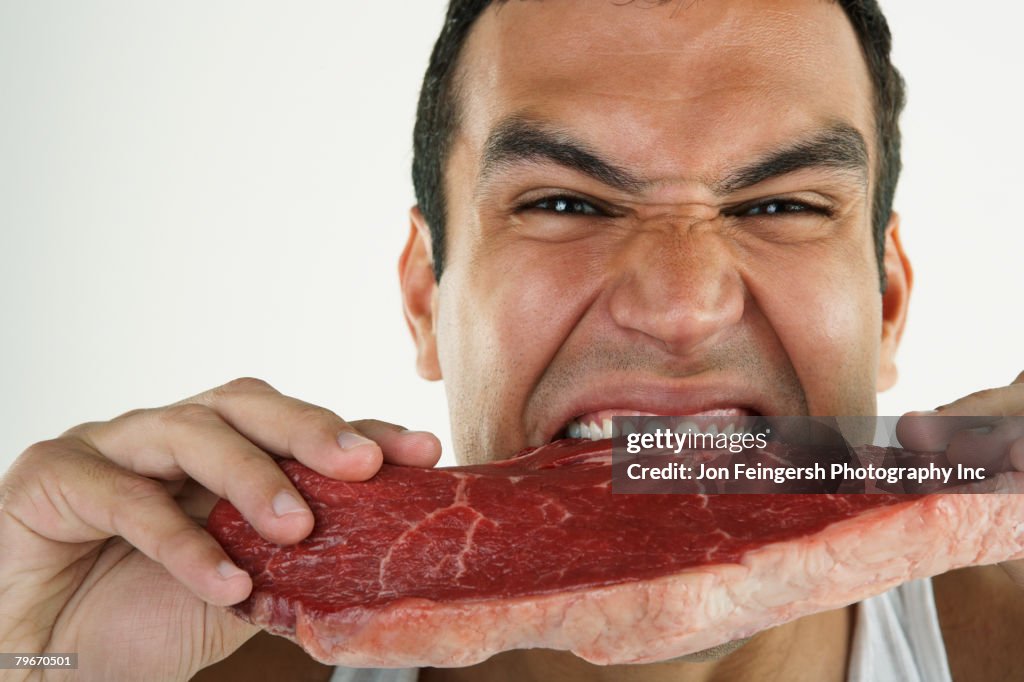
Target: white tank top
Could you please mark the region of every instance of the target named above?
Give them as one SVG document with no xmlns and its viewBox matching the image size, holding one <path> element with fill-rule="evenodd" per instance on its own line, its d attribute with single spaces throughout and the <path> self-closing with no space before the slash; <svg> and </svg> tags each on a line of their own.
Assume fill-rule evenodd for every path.
<svg viewBox="0 0 1024 682">
<path fill-rule="evenodd" d="M 931 578 L 906 583 L 894 589 L 859 603 L 848 672 L 848 682 L 952 682 L 946 652 L 935 605 Z"/>
<path fill-rule="evenodd" d="M 858 603 L 847 682 L 952 682 L 938 618 L 930 578 L 908 583 Z M 366 669 L 336 668 L 330 682 L 417 682 L 418 669 Z"/>
</svg>

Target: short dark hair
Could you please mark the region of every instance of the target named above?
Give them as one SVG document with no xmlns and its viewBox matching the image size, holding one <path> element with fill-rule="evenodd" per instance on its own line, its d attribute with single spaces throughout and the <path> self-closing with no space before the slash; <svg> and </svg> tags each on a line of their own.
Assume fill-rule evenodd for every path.
<svg viewBox="0 0 1024 682">
<path fill-rule="evenodd" d="M 420 94 L 414 131 L 414 151 L 412 173 L 417 202 L 430 229 L 435 277 L 439 280 L 443 271 L 445 254 L 446 200 L 444 189 L 444 171 L 460 116 L 458 85 L 455 74 L 460 53 L 472 26 L 488 6 L 509 0 L 450 0 L 444 25 L 432 52 Z M 840 5 L 854 28 L 865 58 L 873 85 L 878 159 L 875 170 L 875 188 L 871 215 L 881 288 L 884 293 L 886 284 L 883 264 L 885 243 L 884 234 L 892 209 L 893 200 L 902 165 L 899 117 L 905 102 L 905 86 L 902 77 L 891 61 L 891 32 L 877 0 L 829 0 Z M 659 6 L 675 0 L 654 0 Z"/>
</svg>

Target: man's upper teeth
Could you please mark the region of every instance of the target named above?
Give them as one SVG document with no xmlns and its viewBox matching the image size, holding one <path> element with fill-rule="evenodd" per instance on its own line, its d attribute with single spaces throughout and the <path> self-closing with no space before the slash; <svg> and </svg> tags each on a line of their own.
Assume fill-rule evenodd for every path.
<svg viewBox="0 0 1024 682">
<path fill-rule="evenodd" d="M 666 424 L 657 419 L 648 419 L 644 421 L 642 432 L 649 434 L 655 434 L 664 430 L 667 428 Z"/>
<path fill-rule="evenodd" d="M 590 439 L 595 441 L 619 436 L 620 425 L 613 422 L 613 418 L 605 417 L 598 420 L 587 418 L 570 420 L 565 429 L 565 435 L 570 438 Z M 689 432 L 731 436 L 737 433 L 745 433 L 752 432 L 750 428 L 739 426 L 733 423 L 724 425 L 720 428 L 715 424 L 700 425 L 697 421 L 683 420 L 677 422 L 674 431 L 678 434 L 682 435 Z M 643 424 L 642 433 L 654 433 L 669 427 L 663 420 L 654 418 L 646 418 Z M 636 431 L 632 420 L 627 420 L 621 426 L 627 435 Z"/>
<path fill-rule="evenodd" d="M 576 420 L 571 421 L 566 428 L 568 438 L 580 438 L 594 440 L 601 440 L 615 437 L 619 435 L 617 427 L 614 426 L 611 418 L 604 418 L 599 424 L 597 421 L 583 422 Z"/>
<path fill-rule="evenodd" d="M 688 420 L 682 420 L 677 423 L 675 427 L 675 433 L 682 435 L 691 431 L 695 432 L 699 431 L 697 424 Z"/>
</svg>

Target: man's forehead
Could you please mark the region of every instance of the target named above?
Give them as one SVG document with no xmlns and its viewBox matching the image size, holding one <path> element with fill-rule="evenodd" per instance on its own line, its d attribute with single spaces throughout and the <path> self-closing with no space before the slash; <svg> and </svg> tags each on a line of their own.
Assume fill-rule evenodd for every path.
<svg viewBox="0 0 1024 682">
<path fill-rule="evenodd" d="M 677 177 L 682 166 L 709 177 L 720 171 L 706 166 L 715 160 L 725 168 L 757 151 L 753 147 L 784 144 L 787 138 L 840 119 L 863 131 L 873 149 L 871 84 L 857 39 L 840 6 L 824 0 L 703 0 L 654 6 L 650 3 L 623 4 L 612 0 L 514 0 L 489 7 L 472 30 L 460 62 L 460 137 L 478 155 L 497 124 L 515 114 L 554 122 L 584 132 L 595 147 L 618 150 L 621 163 L 644 170 L 647 177 Z"/>
</svg>

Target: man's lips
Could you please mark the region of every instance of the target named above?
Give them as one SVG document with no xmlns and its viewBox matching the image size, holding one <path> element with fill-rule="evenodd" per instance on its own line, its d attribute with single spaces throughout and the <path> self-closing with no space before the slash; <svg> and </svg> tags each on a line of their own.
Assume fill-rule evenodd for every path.
<svg viewBox="0 0 1024 682">
<path fill-rule="evenodd" d="M 667 415 L 624 409 L 609 408 L 588 412 L 572 419 L 556 434 L 555 438 L 579 438 L 596 440 L 618 437 L 620 425 L 614 421 L 613 417 L 634 417 L 683 416 L 694 417 L 693 421 L 682 421 L 676 426 L 676 430 L 689 430 L 716 435 L 720 433 L 730 435 L 738 431 L 748 430 L 750 426 L 750 417 L 759 416 L 755 411 L 741 407 L 718 407 L 697 412 Z M 649 420 L 648 430 L 664 426 L 655 420 Z M 632 433 L 632 427 L 627 424 L 626 433 Z"/>
</svg>

